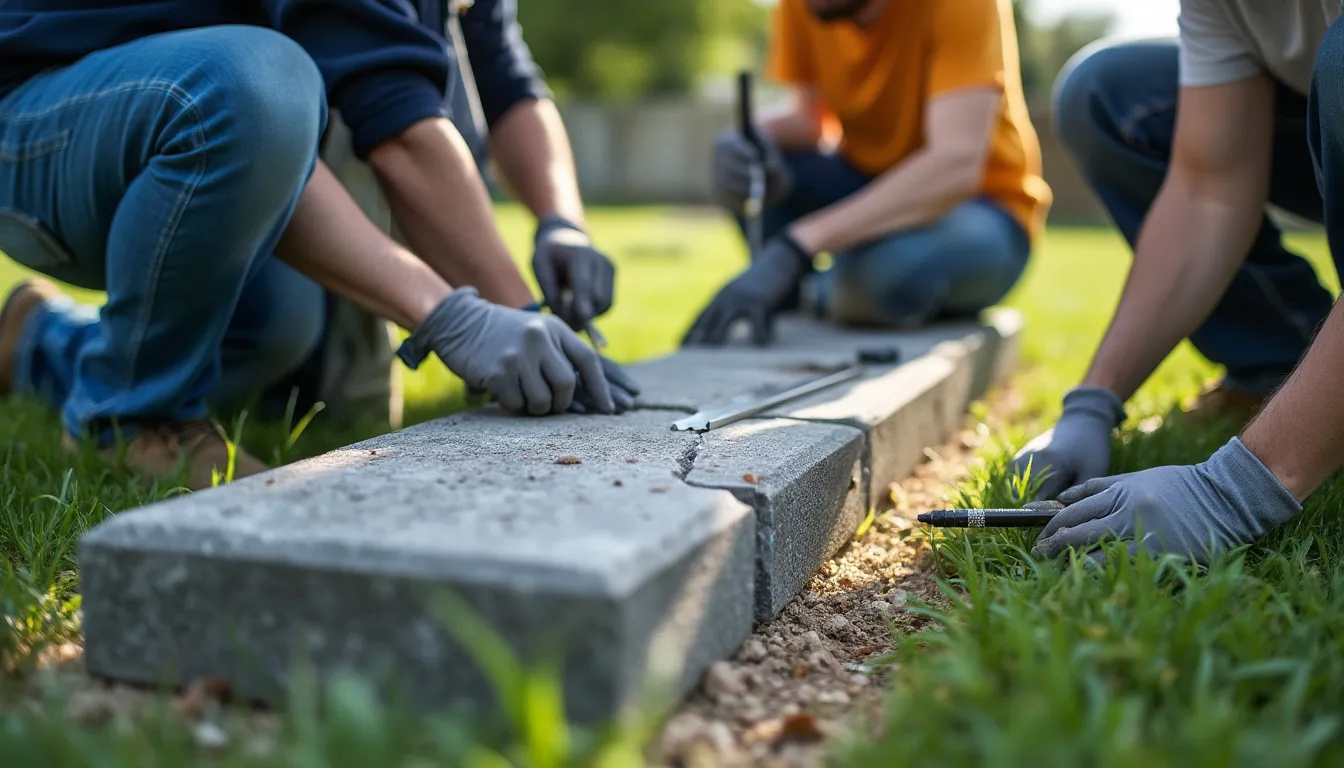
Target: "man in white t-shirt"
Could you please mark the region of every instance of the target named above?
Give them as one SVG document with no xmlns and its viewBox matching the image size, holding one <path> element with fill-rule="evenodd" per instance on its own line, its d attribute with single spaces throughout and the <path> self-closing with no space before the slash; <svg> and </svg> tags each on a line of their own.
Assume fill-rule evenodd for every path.
<svg viewBox="0 0 1344 768">
<path fill-rule="evenodd" d="M 1080 386 L 1067 393 L 1059 423 L 1022 449 L 1014 467 L 1047 476 L 1039 497 L 1056 496 L 1068 506 L 1043 530 L 1034 551 L 1049 558 L 1070 548 L 1087 551 L 1105 538 L 1131 539 L 1130 550 L 1173 551 L 1204 563 L 1216 553 L 1257 539 L 1301 511 L 1300 503 L 1344 463 L 1344 316 L 1308 264 L 1285 248 L 1279 228 L 1264 214 L 1269 203 L 1325 226 L 1339 272 L 1344 242 L 1344 30 L 1339 23 L 1342 0 L 1182 0 L 1179 42 L 1135 42 L 1097 47 L 1079 53 L 1061 76 L 1056 92 L 1058 129 L 1075 161 L 1135 251 L 1134 263 L 1113 320 Z M 1228 370 L 1213 399 L 1256 416 L 1244 430 L 1200 465 L 1164 467 L 1108 478 L 1112 430 L 1124 419 L 1123 404 L 1182 339 Z"/>
</svg>

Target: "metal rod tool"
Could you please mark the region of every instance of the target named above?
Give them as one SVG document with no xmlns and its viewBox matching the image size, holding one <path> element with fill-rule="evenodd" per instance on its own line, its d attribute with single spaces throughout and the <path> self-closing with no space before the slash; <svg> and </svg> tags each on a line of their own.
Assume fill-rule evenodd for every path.
<svg viewBox="0 0 1344 768">
<path fill-rule="evenodd" d="M 739 130 L 755 150 L 755 161 L 749 165 L 749 191 L 744 212 L 750 255 L 753 260 L 762 247 L 763 228 L 762 217 L 765 194 L 764 143 L 755 125 L 753 103 L 753 77 L 751 72 L 743 70 L 738 75 L 738 108 Z"/>
<path fill-rule="evenodd" d="M 673 430 L 703 432 L 710 431 L 758 414 L 778 405 L 858 377 L 863 374 L 866 366 L 859 364 L 801 383 L 763 392 L 758 390 L 738 395 L 719 404 L 707 407 L 692 415 L 676 421 L 672 425 Z"/>
</svg>

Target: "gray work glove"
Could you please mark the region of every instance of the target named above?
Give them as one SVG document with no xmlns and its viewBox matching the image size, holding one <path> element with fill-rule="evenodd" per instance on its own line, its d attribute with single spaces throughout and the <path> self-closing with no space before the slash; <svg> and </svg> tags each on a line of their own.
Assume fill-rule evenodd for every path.
<svg viewBox="0 0 1344 768">
<path fill-rule="evenodd" d="M 539 224 L 534 240 L 533 270 L 547 306 L 571 328 L 579 332 L 595 318 L 607 312 L 612 306 L 614 294 L 614 264 L 594 247 L 587 233 L 577 225 L 561 217 L 550 217 Z"/>
<path fill-rule="evenodd" d="M 720 345 L 726 342 L 732 325 L 739 320 L 749 321 L 753 340 L 758 345 L 766 345 L 773 339 L 773 316 L 811 266 L 811 257 L 786 233 L 770 239 L 747 269 L 722 288 L 701 313 L 683 340 L 683 345 Z"/>
<path fill-rule="evenodd" d="M 1111 431 L 1125 419 L 1123 404 L 1113 392 L 1099 387 L 1077 387 L 1064 396 L 1062 415 L 1053 428 L 1033 439 L 1016 454 L 1008 470 L 1016 476 L 1030 469 L 1030 478 L 1045 477 L 1034 498 L 1047 500 L 1066 488 L 1108 474 L 1111 450 Z"/>
<path fill-rule="evenodd" d="M 587 400 L 584 408 L 608 414 L 616 412 L 600 356 L 555 316 L 501 306 L 483 300 L 473 287 L 455 288 L 408 338 L 396 354 L 413 370 L 433 350 L 450 370 L 464 380 L 469 387 L 488 392 L 505 410 L 538 416 L 569 411 L 580 389 Z"/>
<path fill-rule="evenodd" d="M 1143 538 L 1128 545 L 1130 558 L 1141 548 L 1154 555 L 1168 551 L 1206 565 L 1217 554 L 1256 540 L 1302 511 L 1298 502 L 1259 459 L 1235 437 L 1204 462 L 1193 466 L 1165 466 L 1117 476 L 1093 479 L 1060 494 L 1059 500 L 1067 505 L 1044 529 L 1032 551 L 1035 556 L 1051 558 L 1070 547 L 1085 551 L 1107 538 L 1126 539 Z M 1100 553 L 1088 555 L 1101 560 Z"/>
<path fill-rule="evenodd" d="M 724 131 L 717 137 L 713 149 L 713 178 L 717 200 L 732 210 L 741 210 L 750 193 L 750 165 L 758 160 L 756 147 L 736 128 Z M 765 205 L 775 204 L 787 197 L 792 189 L 791 175 L 777 146 L 761 133 L 762 148 L 764 152 L 763 165 L 765 183 L 764 200 Z"/>
<path fill-rule="evenodd" d="M 640 390 L 637 384 L 630 375 L 623 370 L 621 366 L 604 356 L 601 361 L 615 409 L 615 413 L 621 414 L 634 409 Z M 596 409 L 590 406 L 591 397 L 581 384 L 570 410 L 576 413 L 587 413 Z"/>
</svg>

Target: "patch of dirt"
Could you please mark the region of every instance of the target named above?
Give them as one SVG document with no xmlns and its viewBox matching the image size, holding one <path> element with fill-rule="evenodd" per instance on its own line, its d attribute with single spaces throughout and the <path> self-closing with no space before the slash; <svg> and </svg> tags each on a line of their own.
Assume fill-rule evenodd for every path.
<svg viewBox="0 0 1344 768">
<path fill-rule="evenodd" d="M 914 520 L 917 513 L 946 506 L 948 491 L 963 478 L 989 430 L 962 430 L 949 443 L 925 453 L 928 458 L 904 481 L 893 485 L 890 499 L 869 530 L 822 567 L 799 596 L 774 620 L 757 628 L 732 659 L 710 666 L 700 686 L 666 723 L 651 756 L 659 765 L 693 768 L 704 766 L 810 766 L 822 764 L 827 739 L 857 729 L 875 729 L 881 726 L 881 705 L 891 667 L 874 663 L 895 650 L 891 624 L 907 632 L 921 630 L 928 621 L 907 611 L 908 604 L 920 600 L 936 605 L 946 604 L 934 581 L 932 552 Z M 1003 388 L 988 401 L 992 424 L 1018 408 L 1021 399 L 1011 389 Z"/>
</svg>

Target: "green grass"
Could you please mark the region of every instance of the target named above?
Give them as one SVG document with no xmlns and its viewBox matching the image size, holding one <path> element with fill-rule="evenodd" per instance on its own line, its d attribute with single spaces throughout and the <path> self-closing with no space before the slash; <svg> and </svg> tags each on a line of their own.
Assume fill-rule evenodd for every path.
<svg viewBox="0 0 1344 768">
<path fill-rule="evenodd" d="M 900 640 L 885 732 L 878 740 L 837 745 L 837 760 L 847 764 L 1136 764 L 1318 763 L 1342 753 L 1337 703 L 1344 700 L 1344 570 L 1337 555 L 1344 544 L 1335 518 L 1344 488 L 1333 484 L 1310 502 L 1303 518 L 1248 554 L 1227 557 L 1198 578 L 1169 563 L 1110 564 L 1100 575 L 1033 561 L 1026 553 L 1030 539 L 1021 533 L 953 536 L 938 542 L 939 561 L 954 599 L 931 631 Z M 178 492 L 166 485 L 145 490 L 92 455 L 68 456 L 59 451 L 55 416 L 33 403 L 0 403 L 0 660 L 17 672 L 15 691 L 40 645 L 78 636 L 74 542 L 79 532 L 110 514 Z M 546 670 L 521 671 L 483 651 L 482 661 L 508 693 L 501 723 L 470 723 L 456 717 L 410 719 L 375 704 L 366 686 L 349 679 L 320 694 L 300 684 L 286 712 L 278 749 L 267 762 L 250 759 L 238 749 L 215 761 L 223 765 L 525 765 L 594 764 L 604 740 L 562 727 Z M 1028 322 L 1023 355 L 1030 372 L 1017 379 L 1027 407 L 984 453 L 987 463 L 960 488 L 968 500 L 1006 502 L 1002 463 L 1008 452 L 1056 416 L 1059 396 L 1081 376 L 1119 294 L 1129 257 L 1121 239 L 1105 230 L 1052 228 L 1021 285 L 1006 302 L 1023 310 Z M 670 351 L 694 312 L 744 258 L 729 225 L 719 217 L 654 209 L 619 209 L 594 213 L 594 233 L 619 264 L 618 307 L 600 323 L 616 359 L 628 360 Z M 58 700 L 47 718 L 11 713 L 0 719 L 0 754 L 19 756 L 14 765 L 177 765 L 194 753 L 180 725 L 167 717 L 130 730 L 75 731 L 61 722 Z M 1117 470 L 1202 459 L 1227 437 L 1227 430 L 1152 429 L 1154 420 L 1217 371 L 1183 345 L 1131 403 L 1131 416 L 1117 443 Z M 248 425 L 242 442 L 263 459 L 294 459 L 365 436 L 326 425 L 320 413 L 296 443 L 287 448 L 288 425 Z M 461 386 L 436 362 L 407 377 L 408 418 L 414 422 L 462 407 Z M 512 249 L 523 261 L 529 229 L 517 208 L 504 207 L 499 215 Z M 1295 236 L 1295 243 L 1334 281 L 1320 237 Z M 617 741 L 603 755 L 608 765 L 627 764 L 630 743 Z M 0 262 L 0 291 L 21 275 Z M 0 684 L 0 713 L 17 695 Z"/>
</svg>

